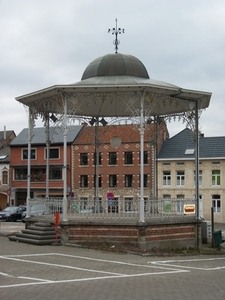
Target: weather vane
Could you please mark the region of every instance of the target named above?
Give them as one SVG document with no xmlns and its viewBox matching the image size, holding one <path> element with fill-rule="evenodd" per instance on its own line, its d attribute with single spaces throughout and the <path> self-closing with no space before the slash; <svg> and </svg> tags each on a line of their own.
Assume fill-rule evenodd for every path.
<svg viewBox="0 0 225 300">
<path fill-rule="evenodd" d="M 118 46 L 120 43 L 120 42 L 117 37 L 119 33 L 120 34 L 125 32 L 125 30 L 124 29 L 118 28 L 117 27 L 117 19 L 115 19 L 116 23 L 116 27 L 111 29 L 108 29 L 108 33 L 112 32 L 112 34 L 115 34 L 116 38 L 113 42 L 113 43 L 115 46 L 115 51 L 116 49 L 115 53 L 119 53 L 117 52 L 118 50 Z"/>
</svg>

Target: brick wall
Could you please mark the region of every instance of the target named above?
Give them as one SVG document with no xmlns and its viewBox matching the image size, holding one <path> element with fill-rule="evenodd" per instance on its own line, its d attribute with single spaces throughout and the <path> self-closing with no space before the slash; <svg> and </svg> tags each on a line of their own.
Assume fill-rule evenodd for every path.
<svg viewBox="0 0 225 300">
<path fill-rule="evenodd" d="M 132 243 L 144 249 L 159 248 L 190 248 L 188 247 L 196 248 L 196 232 L 197 225 L 195 221 L 188 223 L 180 223 L 168 224 L 164 223 L 160 224 L 153 224 L 141 223 L 128 225 L 118 221 L 117 224 L 106 224 L 108 223 L 100 224 L 96 223 L 88 224 L 65 224 L 65 226 L 61 223 L 62 231 L 62 242 L 67 243 L 88 243 L 93 242 L 98 243 L 102 242 L 125 243 Z M 199 233 L 199 239 L 201 239 L 200 232 Z"/>
</svg>

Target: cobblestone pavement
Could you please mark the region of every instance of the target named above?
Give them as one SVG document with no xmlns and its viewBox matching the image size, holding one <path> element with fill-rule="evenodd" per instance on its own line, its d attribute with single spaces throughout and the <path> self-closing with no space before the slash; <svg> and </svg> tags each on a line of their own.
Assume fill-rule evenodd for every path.
<svg viewBox="0 0 225 300">
<path fill-rule="evenodd" d="M 165 299 L 170 300 L 178 299 L 219 300 L 225 298 L 225 255 L 205 255 L 185 256 L 153 257 L 129 254 L 113 253 L 112 252 L 65 246 L 38 246 L 8 241 L 7 236 L 0 236 L 0 298 L 5 300 L 20 299 L 64 300 L 71 299 L 105 300 L 126 299 L 138 300 L 143 299 Z"/>
</svg>

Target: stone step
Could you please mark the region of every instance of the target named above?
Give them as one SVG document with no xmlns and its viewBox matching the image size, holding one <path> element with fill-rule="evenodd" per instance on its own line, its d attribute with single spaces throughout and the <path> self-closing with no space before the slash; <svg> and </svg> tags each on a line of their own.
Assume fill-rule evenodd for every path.
<svg viewBox="0 0 225 300">
<path fill-rule="evenodd" d="M 22 237 L 32 239 L 45 240 L 50 239 L 54 239 L 57 237 L 53 234 L 49 235 L 44 234 L 46 235 L 29 234 L 21 232 L 22 233 L 16 233 L 16 235 L 14 236 L 18 237 Z"/>
<path fill-rule="evenodd" d="M 15 235 L 9 236 L 8 237 L 10 241 L 22 242 L 25 243 L 37 245 L 57 245 L 61 244 L 60 241 L 60 237 L 58 236 L 56 241 L 56 235 L 54 227 L 49 223 L 38 222 L 21 231 L 20 233 L 16 233 Z"/>
<path fill-rule="evenodd" d="M 30 225 L 32 226 L 28 226 L 27 228 L 32 230 L 45 231 L 54 231 L 54 228 L 52 227 L 47 227 L 49 226 L 45 227 L 37 225 Z"/>
<path fill-rule="evenodd" d="M 43 235 L 47 235 L 51 234 L 49 235 L 53 234 L 51 235 L 55 234 L 55 231 L 54 230 L 48 231 L 43 231 L 35 229 L 25 229 L 20 231 L 22 231 L 22 233 L 27 234 L 40 235 L 45 236 Z"/>
<path fill-rule="evenodd" d="M 47 227 L 45 228 L 50 227 L 52 228 L 52 224 L 43 222 L 35 222 L 34 225 L 36 226 Z"/>
<path fill-rule="evenodd" d="M 14 236 L 10 236 L 8 237 L 10 241 L 22 242 L 25 243 L 37 245 L 50 245 L 54 243 L 55 243 L 55 239 L 40 240 L 36 239 L 30 239 L 23 237 Z"/>
</svg>

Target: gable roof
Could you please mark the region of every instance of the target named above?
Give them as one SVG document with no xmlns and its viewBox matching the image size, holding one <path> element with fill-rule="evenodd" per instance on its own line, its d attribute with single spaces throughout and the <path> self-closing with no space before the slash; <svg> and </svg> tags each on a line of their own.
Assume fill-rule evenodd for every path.
<svg viewBox="0 0 225 300">
<path fill-rule="evenodd" d="M 164 141 L 158 155 L 158 159 L 195 159 L 195 148 L 194 137 L 193 132 L 187 128 L 182 131 L 176 135 L 171 138 Z M 199 158 L 225 158 L 225 136 L 215 137 L 206 137 L 200 136 L 199 141 Z"/>
<path fill-rule="evenodd" d="M 9 163 L 10 161 L 10 150 L 9 146 L 7 146 L 5 147 L 0 149 L 0 163 Z"/>
<path fill-rule="evenodd" d="M 46 143 L 46 129 L 45 127 L 41 127 L 39 128 L 33 128 L 33 132 L 34 134 L 32 139 L 31 142 L 32 145 L 45 145 Z M 64 137 L 61 128 L 57 127 L 50 127 L 49 131 L 49 135 L 51 143 L 51 145 L 54 144 L 63 144 Z M 12 141 L 10 146 L 20 146 L 27 145 L 28 143 L 28 128 L 25 128 L 20 132 L 16 138 Z M 74 140 L 82 128 L 83 125 L 76 125 L 72 126 L 68 126 L 67 140 L 67 144 L 71 144 Z"/>
<path fill-rule="evenodd" d="M 12 130 L 6 130 L 4 131 L 0 131 L 0 163 L 7 164 L 10 162 L 10 144 L 11 142 L 15 137 L 16 136 L 14 131 Z"/>
</svg>

